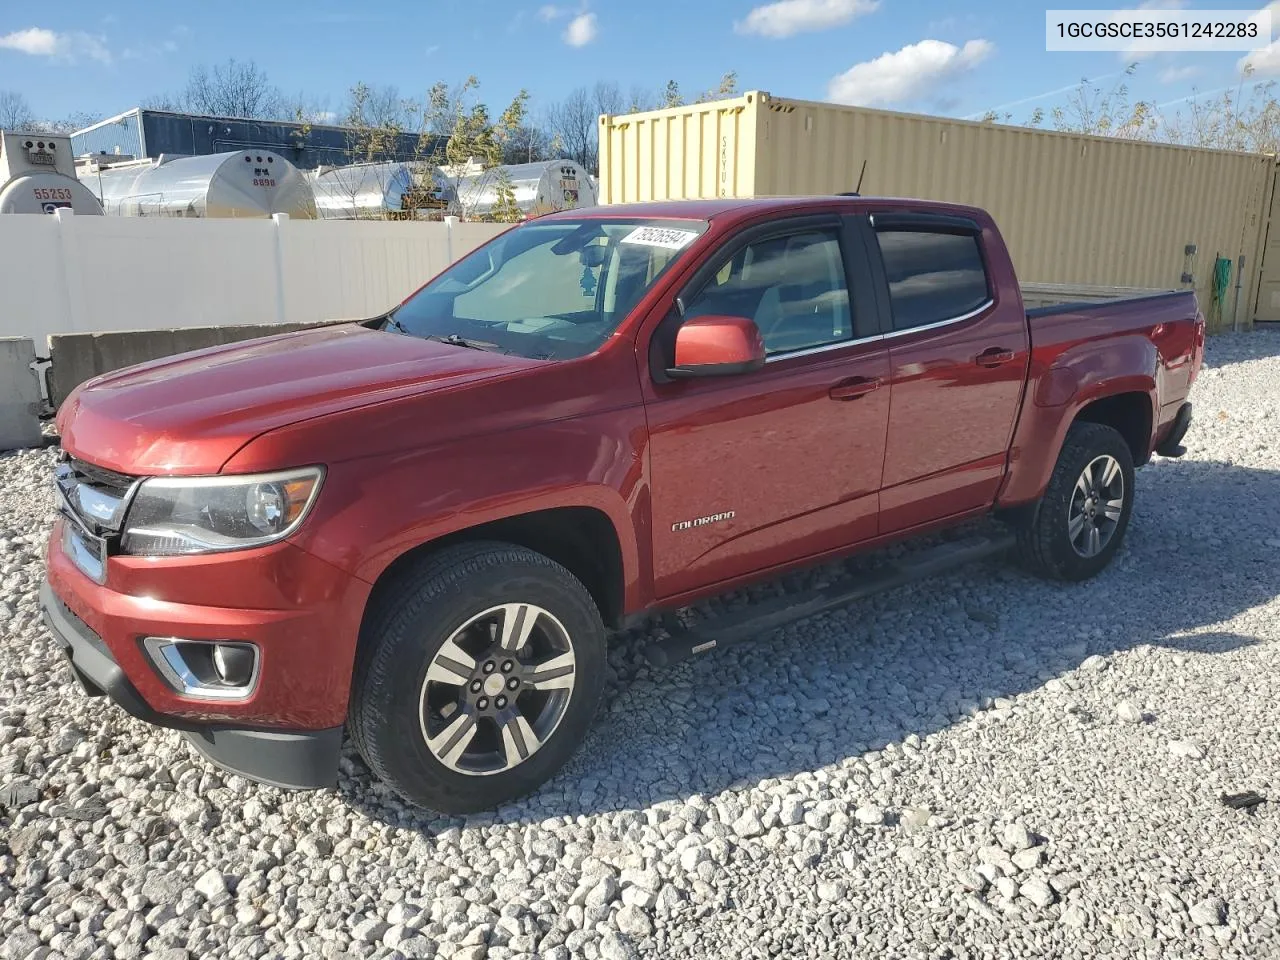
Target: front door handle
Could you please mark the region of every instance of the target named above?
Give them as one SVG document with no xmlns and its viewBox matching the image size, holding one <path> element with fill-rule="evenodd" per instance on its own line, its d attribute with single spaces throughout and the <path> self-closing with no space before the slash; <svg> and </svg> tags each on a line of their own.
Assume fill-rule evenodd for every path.
<svg viewBox="0 0 1280 960">
<path fill-rule="evenodd" d="M 829 396 L 834 400 L 844 401 L 857 399 L 878 389 L 882 381 L 877 377 L 856 377 L 843 380 L 832 386 L 829 390 Z"/>
<path fill-rule="evenodd" d="M 981 353 L 973 359 L 976 364 L 983 367 L 996 367 L 1012 361 L 1015 355 L 1014 351 L 996 347 L 991 347 Z"/>
</svg>

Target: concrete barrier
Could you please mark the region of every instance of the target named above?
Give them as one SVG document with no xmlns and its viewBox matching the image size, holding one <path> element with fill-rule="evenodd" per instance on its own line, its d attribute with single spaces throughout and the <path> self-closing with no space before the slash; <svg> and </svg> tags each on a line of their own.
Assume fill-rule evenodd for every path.
<svg viewBox="0 0 1280 960">
<path fill-rule="evenodd" d="M 57 334 L 49 336 L 50 364 L 47 378 L 50 402 L 56 409 L 76 386 L 93 377 L 137 364 L 208 347 L 316 327 L 331 323 L 352 322 L 348 319 L 317 322 L 179 328 L 98 333 Z"/>
<path fill-rule="evenodd" d="M 3 337 L 0 341 L 0 450 L 37 446 L 42 442 L 41 424 L 38 417 L 41 407 L 41 393 L 38 379 L 32 367 L 35 360 L 34 344 L 29 338 Z"/>
</svg>

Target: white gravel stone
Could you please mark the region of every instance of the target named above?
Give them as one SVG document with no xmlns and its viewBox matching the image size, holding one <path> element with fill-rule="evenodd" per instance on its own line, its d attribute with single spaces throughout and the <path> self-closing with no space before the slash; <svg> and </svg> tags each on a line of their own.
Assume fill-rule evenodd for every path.
<svg viewBox="0 0 1280 960">
<path fill-rule="evenodd" d="M 620 931 L 630 936 L 641 939 L 648 936 L 652 931 L 652 924 L 647 914 L 640 907 L 629 905 L 621 908 L 615 915 L 615 923 Z"/>
<path fill-rule="evenodd" d="M 735 834 L 739 837 L 745 839 L 757 837 L 764 833 L 765 829 L 755 809 L 748 809 L 733 823 L 732 828 Z"/>
<path fill-rule="evenodd" d="M 1020 885 L 1018 889 L 1019 894 L 1041 908 L 1047 907 L 1055 902 L 1057 898 L 1055 893 L 1049 884 L 1042 878 L 1035 877 Z"/>
<path fill-rule="evenodd" d="M 1089 919 L 1087 911 L 1079 904 L 1072 904 L 1065 906 L 1058 920 L 1064 925 L 1078 930 L 1084 928 L 1088 923 Z"/>
<path fill-rule="evenodd" d="M 847 897 L 848 887 L 844 881 L 836 880 L 825 880 L 818 883 L 815 890 L 820 900 L 830 903 L 836 903 L 841 902 Z"/>
<path fill-rule="evenodd" d="M 1143 722 L 1144 718 L 1142 710 L 1128 700 L 1122 700 L 1116 706 L 1116 713 L 1119 718 L 1126 723 L 1137 724 Z"/>
<path fill-rule="evenodd" d="M 1022 871 L 1030 871 L 1044 863 L 1045 855 L 1042 847 L 1033 847 L 1017 851 L 1010 857 L 1012 863 Z"/>
<path fill-rule="evenodd" d="M 855 819 L 860 823 L 866 825 L 878 825 L 884 823 L 885 815 L 883 809 L 877 806 L 868 805 L 858 807 L 855 811 Z"/>
<path fill-rule="evenodd" d="M 1196 903 L 1190 908 L 1189 915 L 1191 920 L 1196 926 L 1205 927 L 1223 926 L 1227 921 L 1228 905 L 1221 897 L 1210 897 Z"/>
<path fill-rule="evenodd" d="M 1169 752 L 1176 757 L 1194 760 L 1204 759 L 1205 753 L 1204 748 L 1194 741 L 1188 740 L 1175 740 L 1168 744 Z"/>
<path fill-rule="evenodd" d="M 212 900 L 227 894 L 228 890 L 226 880 L 222 872 L 215 868 L 211 868 L 204 873 L 195 881 L 194 889 L 207 899 Z"/>
<path fill-rule="evenodd" d="M 1035 834 L 1024 824 L 1016 822 L 1006 825 L 1002 833 L 1003 847 L 1010 852 L 1026 850 L 1034 846 L 1036 842 Z"/>
</svg>

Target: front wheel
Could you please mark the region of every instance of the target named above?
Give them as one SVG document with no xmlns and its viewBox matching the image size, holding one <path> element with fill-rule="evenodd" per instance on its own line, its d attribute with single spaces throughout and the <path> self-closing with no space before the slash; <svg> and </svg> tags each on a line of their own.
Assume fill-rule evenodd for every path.
<svg viewBox="0 0 1280 960">
<path fill-rule="evenodd" d="M 1023 563 L 1037 573 L 1055 579 L 1078 581 L 1091 578 L 1107 566 L 1121 545 L 1130 518 L 1134 493 L 1134 471 L 1131 451 L 1122 436 L 1113 427 L 1092 423 L 1074 423 L 1069 429 L 1046 492 L 1029 519 L 1018 526 L 1018 551 Z"/>
<path fill-rule="evenodd" d="M 381 594 L 366 621 L 349 714 L 352 738 L 372 770 L 410 802 L 446 813 L 464 813 L 491 808 L 536 789 L 562 766 L 584 738 L 604 687 L 605 635 L 598 609 L 584 586 L 565 568 L 532 550 L 500 543 L 475 543 L 444 549 Z"/>
</svg>

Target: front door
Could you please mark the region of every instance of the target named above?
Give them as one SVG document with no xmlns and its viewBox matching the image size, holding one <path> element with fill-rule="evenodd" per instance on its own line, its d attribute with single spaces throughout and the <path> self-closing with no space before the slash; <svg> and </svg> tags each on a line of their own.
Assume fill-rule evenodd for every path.
<svg viewBox="0 0 1280 960">
<path fill-rule="evenodd" d="M 878 334 L 874 309 L 862 311 L 859 296 L 851 300 L 846 265 L 866 262 L 859 235 L 833 217 L 824 224 L 774 228 L 752 240 L 731 240 L 704 283 L 685 298 L 685 318 L 714 314 L 752 317 L 761 330 L 768 359 L 763 369 L 734 376 L 653 383 L 645 406 L 649 420 L 655 592 L 662 599 L 874 537 L 877 532 L 877 495 L 882 469 L 889 409 L 889 356 Z"/>
</svg>

